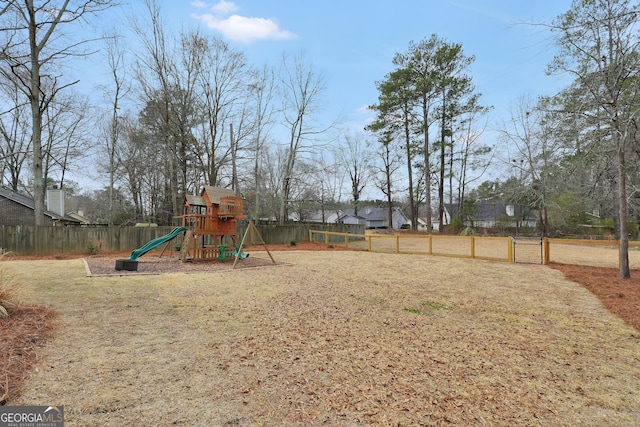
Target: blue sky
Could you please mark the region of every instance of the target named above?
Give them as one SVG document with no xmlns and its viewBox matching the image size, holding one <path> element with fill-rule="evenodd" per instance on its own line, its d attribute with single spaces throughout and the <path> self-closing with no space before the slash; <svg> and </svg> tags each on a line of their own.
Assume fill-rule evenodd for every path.
<svg viewBox="0 0 640 427">
<path fill-rule="evenodd" d="M 378 93 L 375 84 L 393 69 L 392 59 L 394 54 L 406 51 L 410 42 L 426 39 L 433 34 L 450 42 L 461 43 L 465 54 L 476 58 L 469 71 L 478 92 L 482 93 L 482 104 L 493 107 L 481 139 L 486 145 L 495 146 L 497 142 L 495 129 L 521 96 L 554 95 L 563 85 L 563 76 L 546 76 L 545 71 L 556 49 L 549 31 L 543 26 L 530 23 L 549 23 L 570 8 L 571 0 L 539 0 L 532 2 L 513 0 L 402 0 L 393 1 L 335 0 L 313 1 L 289 0 L 158 0 L 167 28 L 178 31 L 194 28 L 223 37 L 233 48 L 243 51 L 252 65 L 259 67 L 266 63 L 276 67 L 281 65 L 283 54 L 294 55 L 304 51 L 305 57 L 326 80 L 324 121 L 328 123 L 341 116 L 352 131 L 361 131 L 373 116 L 365 107 L 377 102 Z M 142 0 L 130 0 L 128 9 L 115 14 L 120 20 L 101 19 L 104 27 L 114 23 L 126 32 L 126 15 L 132 13 L 149 19 Z M 81 86 L 88 90 L 98 82 L 101 66 L 86 72 Z M 499 164 L 493 175 L 499 175 Z"/>
<path fill-rule="evenodd" d="M 496 123 L 520 96 L 552 94 L 562 86 L 562 77 L 544 75 L 555 50 L 550 32 L 543 27 L 525 23 L 549 22 L 569 9 L 571 0 L 540 0 L 533 2 L 506 0 L 446 0 L 442 1 L 416 0 L 382 1 L 342 0 L 306 1 L 274 0 L 242 0 L 211 2 L 199 0 L 165 1 L 162 6 L 173 20 L 220 35 L 233 46 L 244 51 L 252 63 L 257 65 L 266 62 L 278 66 L 283 53 L 293 54 L 303 51 L 306 57 L 327 80 L 327 114 L 344 115 L 355 129 L 361 128 L 371 115 L 363 108 L 377 101 L 375 82 L 381 80 L 392 68 L 392 59 L 395 53 L 406 51 L 410 41 L 419 41 L 435 34 L 450 42 L 461 43 L 466 55 L 477 57 L 470 71 L 478 91 L 482 93 L 485 105 L 495 106 L 490 122 Z"/>
</svg>

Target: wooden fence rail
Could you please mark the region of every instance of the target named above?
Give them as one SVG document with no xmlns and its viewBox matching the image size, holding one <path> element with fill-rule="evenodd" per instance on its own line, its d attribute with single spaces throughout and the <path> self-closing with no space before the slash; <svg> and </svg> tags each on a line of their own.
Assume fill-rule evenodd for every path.
<svg viewBox="0 0 640 427">
<path fill-rule="evenodd" d="M 373 252 L 404 254 L 418 254 L 469 258 L 513 262 L 512 242 L 510 237 L 489 237 L 407 234 L 355 234 L 332 232 L 316 230 L 309 230 L 309 241 L 323 242 L 328 245 L 333 245 L 364 249 Z"/>
<path fill-rule="evenodd" d="M 381 234 L 365 233 L 364 227 L 340 224 L 322 225 L 315 223 L 296 223 L 283 225 L 271 224 L 256 224 L 257 228 L 267 244 L 275 244 L 308 241 L 315 241 L 330 245 L 352 247 L 371 251 L 404 254 L 422 254 L 515 262 L 521 262 L 526 246 L 518 245 L 518 252 L 514 258 L 514 247 L 521 239 L 512 240 L 508 237 L 491 237 L 399 234 Z M 87 254 L 90 246 L 100 252 L 126 252 L 141 247 L 151 240 L 169 233 L 174 228 L 170 226 L 152 227 L 70 227 L 48 226 L 12 226 L 0 225 L 0 252 L 10 251 L 25 255 Z M 617 268 L 619 260 L 619 240 L 587 240 L 546 238 L 541 241 L 542 248 L 531 245 L 531 258 L 543 256 L 542 264 L 551 262 Z M 630 241 L 629 246 L 629 261 L 631 269 L 640 269 L 640 242 Z M 247 224 L 238 224 L 237 235 L 243 236 Z"/>
<path fill-rule="evenodd" d="M 544 264 L 551 262 L 569 264 L 585 265 L 599 267 L 619 268 L 619 240 L 593 240 L 567 239 L 545 238 L 543 244 Z M 636 241 L 630 241 L 628 254 L 629 260 L 630 269 L 640 269 L 640 242 Z"/>
<path fill-rule="evenodd" d="M 615 268 L 619 267 L 619 240 L 562 239 L 551 238 L 537 239 L 528 239 L 505 237 L 488 237 L 404 234 L 354 234 L 314 230 L 309 230 L 309 240 L 331 245 L 363 249 L 373 252 L 404 254 L 419 254 L 491 260 L 507 262 L 546 264 L 550 262 Z M 632 240 L 629 244 L 629 261 L 631 269 L 640 269 L 640 242 Z"/>
</svg>

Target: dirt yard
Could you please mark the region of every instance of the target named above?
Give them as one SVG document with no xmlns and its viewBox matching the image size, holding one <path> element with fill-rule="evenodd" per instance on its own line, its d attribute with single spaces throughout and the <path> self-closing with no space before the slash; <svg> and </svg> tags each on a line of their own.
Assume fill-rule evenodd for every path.
<svg viewBox="0 0 640 427">
<path fill-rule="evenodd" d="M 621 281 L 614 270 L 587 267 L 523 265 L 414 255 L 375 254 L 301 245 L 271 249 L 277 264 L 273 266 L 266 253 L 257 250 L 234 271 L 230 263 L 188 264 L 153 258 L 141 259 L 140 272 L 113 275 L 115 256 L 80 259 L 16 260 L 4 263 L 27 288 L 31 303 L 51 305 L 58 314 L 54 338 L 40 350 L 20 395 L 9 397 L 8 404 L 65 405 L 65 418 L 69 426 L 118 425 L 252 426 L 257 425 L 492 425 L 615 426 L 640 424 L 640 350 L 638 330 L 640 271 L 634 271 L 632 281 Z"/>
</svg>

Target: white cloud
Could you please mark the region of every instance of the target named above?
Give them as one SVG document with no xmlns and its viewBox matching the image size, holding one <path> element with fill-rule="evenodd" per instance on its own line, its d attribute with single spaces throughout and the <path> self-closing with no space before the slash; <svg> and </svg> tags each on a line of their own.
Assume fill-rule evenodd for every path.
<svg viewBox="0 0 640 427">
<path fill-rule="evenodd" d="M 207 3 L 206 3 L 203 1 L 199 0 L 195 0 L 190 3 L 190 6 L 195 7 L 200 9 L 204 9 L 208 7 Z"/>
<path fill-rule="evenodd" d="M 221 0 L 211 8 L 211 10 L 214 14 L 219 15 L 226 15 L 230 13 L 234 12 L 239 9 L 238 8 L 233 2 L 228 2 L 224 0 Z"/>
<path fill-rule="evenodd" d="M 267 39 L 291 39 L 296 37 L 293 33 L 280 29 L 277 23 L 270 19 L 250 17 L 246 17 L 235 15 L 222 19 L 210 14 L 204 14 L 202 15 L 192 15 L 196 18 L 200 20 L 209 28 L 220 32 L 226 39 L 248 43 L 256 40 Z"/>
<path fill-rule="evenodd" d="M 235 3 L 221 0 L 209 9 L 213 13 L 197 14 L 192 14 L 192 17 L 202 22 L 210 29 L 220 32 L 225 39 L 246 43 L 250 43 L 257 40 L 272 39 L 283 40 L 296 38 L 295 34 L 285 30 L 280 29 L 279 25 L 273 20 L 264 18 L 254 17 L 247 17 L 235 14 L 227 16 L 238 9 Z M 203 8 L 207 5 L 199 0 L 194 0 L 192 6 Z"/>
</svg>

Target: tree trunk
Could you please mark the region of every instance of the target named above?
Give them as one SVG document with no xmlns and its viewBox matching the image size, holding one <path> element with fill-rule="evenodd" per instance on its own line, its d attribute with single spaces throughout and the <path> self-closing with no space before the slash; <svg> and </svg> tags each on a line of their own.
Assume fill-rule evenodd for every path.
<svg viewBox="0 0 640 427">
<path fill-rule="evenodd" d="M 628 254 L 629 240 L 627 229 L 628 216 L 627 211 L 626 186 L 625 165 L 625 157 L 624 152 L 618 131 L 614 125 L 614 137 L 617 153 L 618 196 L 619 216 L 619 277 L 623 279 L 627 279 L 631 278 L 630 271 Z"/>
<path fill-rule="evenodd" d="M 409 123 L 407 118 L 405 118 L 404 128 L 405 134 L 405 144 L 407 160 L 407 171 L 409 191 L 409 202 L 410 206 L 411 218 L 412 229 L 415 229 L 417 225 L 417 220 L 415 210 L 415 197 L 413 181 L 412 164 L 411 141 L 411 135 Z"/>
<path fill-rule="evenodd" d="M 445 147 L 446 124 L 446 93 L 443 87 L 442 96 L 443 103 L 442 110 L 441 131 L 440 164 L 438 194 L 438 216 L 439 224 L 443 225 L 444 201 L 444 191 L 445 173 L 446 171 L 445 164 L 446 145 Z"/>
<path fill-rule="evenodd" d="M 429 135 L 428 110 L 425 99 L 423 103 L 424 148 L 424 163 L 425 185 L 425 205 L 427 224 L 427 233 L 432 233 L 431 196 L 431 177 L 430 158 Z"/>
<path fill-rule="evenodd" d="M 32 119 L 33 168 L 34 190 L 34 203 L 35 225 L 44 225 L 44 205 L 45 187 L 42 162 L 43 158 L 41 141 L 42 137 L 42 111 L 40 105 L 41 101 L 40 94 L 40 73 L 39 50 L 36 39 L 37 27 L 35 13 L 32 1 L 28 1 L 29 25 L 30 59 L 31 63 L 30 84 L 30 93 L 29 95 Z"/>
<path fill-rule="evenodd" d="M 236 196 L 239 197 L 240 195 L 238 179 L 237 173 L 236 154 L 236 145 L 234 139 L 233 129 L 233 125 L 231 122 L 229 126 L 230 136 L 230 144 L 232 163 L 232 188 Z"/>
</svg>

